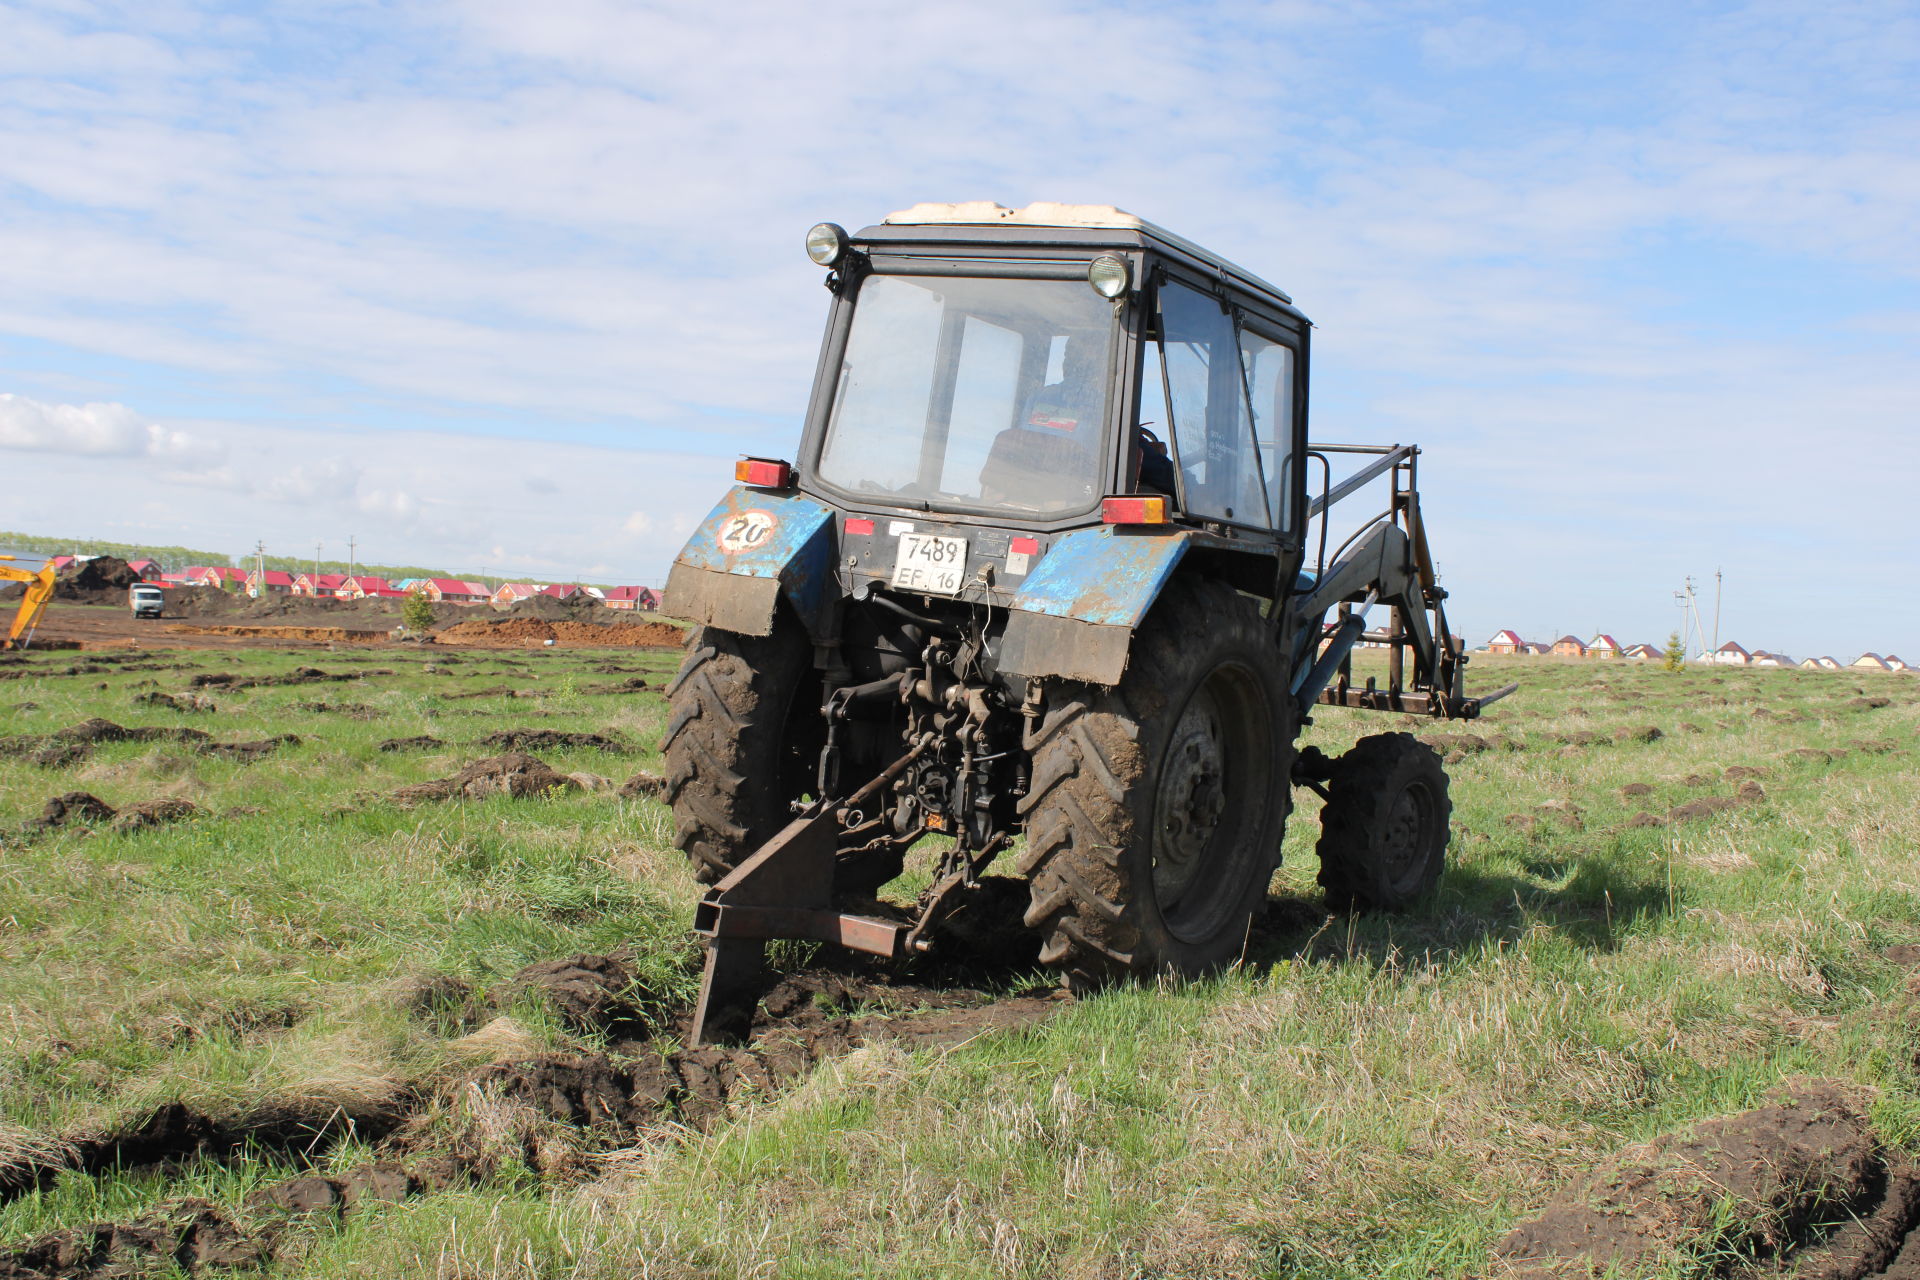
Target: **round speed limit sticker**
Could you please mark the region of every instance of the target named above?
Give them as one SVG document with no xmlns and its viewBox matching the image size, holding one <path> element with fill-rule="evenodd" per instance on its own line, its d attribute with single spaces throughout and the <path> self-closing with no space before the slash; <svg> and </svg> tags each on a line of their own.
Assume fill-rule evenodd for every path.
<svg viewBox="0 0 1920 1280">
<path fill-rule="evenodd" d="M 739 512 L 726 518 L 716 538 L 717 547 L 723 554 L 732 555 L 759 549 L 766 546 L 778 524 L 777 518 L 769 511 L 755 508 Z"/>
</svg>

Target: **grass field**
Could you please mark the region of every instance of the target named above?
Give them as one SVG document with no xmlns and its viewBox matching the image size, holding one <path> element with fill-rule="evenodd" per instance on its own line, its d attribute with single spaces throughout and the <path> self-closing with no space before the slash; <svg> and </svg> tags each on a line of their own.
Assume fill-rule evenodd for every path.
<svg viewBox="0 0 1920 1280">
<path fill-rule="evenodd" d="M 1455 812 L 1449 872 L 1433 900 L 1398 918 L 1327 916 L 1314 884 L 1317 800 L 1302 791 L 1268 909 L 1239 968 L 1214 980 L 1053 1003 L 1054 1015 L 931 1049 L 876 1042 L 828 1058 L 790 1088 L 736 1091 L 724 1117 L 698 1126 L 672 1114 L 612 1132 L 535 1131 L 470 1081 L 489 1062 L 560 1055 L 632 1065 L 654 1049 L 567 1019 L 511 981 L 528 964 L 618 952 L 653 1005 L 685 1001 L 698 975 L 686 924 L 696 893 L 659 802 L 612 789 L 657 768 L 671 651 L 354 651 L 157 651 L 123 664 L 52 652 L 0 667 L 7 734 L 46 735 L 96 716 L 130 727 L 200 730 L 222 744 L 297 734 L 247 763 L 194 741 L 104 741 L 62 763 L 19 740 L 0 759 L 0 1171 L 48 1165 L 177 1104 L 221 1138 L 186 1161 L 58 1173 L 0 1203 L 0 1249 L 93 1221 L 128 1221 L 193 1196 L 248 1231 L 276 1232 L 272 1275 L 328 1277 L 913 1276 L 1444 1276 L 1484 1274 L 1493 1242 L 1569 1180 L 1633 1141 L 1754 1104 L 1783 1080 L 1823 1075 L 1871 1088 L 1871 1116 L 1890 1147 L 1920 1144 L 1920 1089 L 1907 969 L 1886 948 L 1920 942 L 1920 678 L 1846 673 L 1658 671 L 1639 664 L 1479 660 L 1475 684 L 1523 683 L 1482 722 L 1454 727 L 1326 711 L 1305 738 L 1334 753 L 1365 732 L 1446 732 Z M 500 751 L 485 736 L 509 728 L 605 734 L 615 745 L 533 751 L 583 785 L 526 796 L 398 804 L 390 795 Z M 278 1223 L 253 1193 L 306 1172 L 335 1176 L 396 1158 L 465 1153 L 463 1171 L 399 1202 Z M 108 821 L 27 831 L 49 797 L 80 790 L 118 808 L 171 797 L 197 806 L 185 819 L 127 831 Z M 193 687 L 194 677 L 279 678 L 303 666 L 354 679 Z M 1029 989 L 1036 977 L 1005 966 L 984 979 L 989 995 Z M 140 698 L 197 693 L 214 707 L 175 711 Z M 1704 1274 L 1710 1262 L 1675 1254 L 1664 1271 Z M 418 736 L 442 745 L 382 752 L 381 741 Z"/>
</svg>

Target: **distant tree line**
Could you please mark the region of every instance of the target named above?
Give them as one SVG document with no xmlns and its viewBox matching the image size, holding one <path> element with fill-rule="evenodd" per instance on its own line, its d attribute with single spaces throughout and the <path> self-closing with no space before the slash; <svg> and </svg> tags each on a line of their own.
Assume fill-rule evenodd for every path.
<svg viewBox="0 0 1920 1280">
<path fill-rule="evenodd" d="M 258 563 L 254 555 L 233 556 L 187 547 L 41 536 L 0 530 L 0 552 L 12 551 L 45 556 L 68 554 L 79 556 L 110 555 L 125 560 L 155 558 L 173 572 L 192 567 L 238 567 L 251 573 Z M 381 577 L 391 581 L 413 578 L 453 578 L 484 583 L 496 589 L 508 579 L 500 575 L 483 575 L 417 566 L 355 562 L 351 567 L 352 573 Z M 347 561 L 305 559 L 295 556 L 265 555 L 265 569 L 297 573 L 347 574 L 350 567 Z M 592 583 L 600 587 L 618 584 Z"/>
<path fill-rule="evenodd" d="M 79 556 L 110 555 L 125 560 L 153 557 L 173 568 L 191 566 L 232 567 L 235 562 L 227 555 L 188 547 L 122 543 L 104 540 L 49 537 L 0 530 L 0 548 L 44 556 L 67 554 Z"/>
</svg>

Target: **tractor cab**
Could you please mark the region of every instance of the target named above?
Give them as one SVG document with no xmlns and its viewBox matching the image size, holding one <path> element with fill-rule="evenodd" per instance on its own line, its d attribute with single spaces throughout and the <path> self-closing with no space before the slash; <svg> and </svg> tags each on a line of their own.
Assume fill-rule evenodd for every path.
<svg viewBox="0 0 1920 1280">
<path fill-rule="evenodd" d="M 1018 210 L 979 202 L 918 205 L 851 236 L 830 223 L 814 228 L 807 246 L 836 294 L 800 454 L 799 487 L 851 513 L 893 516 L 902 511 L 954 527 L 994 526 L 1046 534 L 1094 525 L 1210 527 L 1223 538 L 1261 543 L 1297 539 L 1305 432 L 1307 321 L 1280 289 L 1161 228 L 1108 206 L 1037 204 Z M 947 594 L 1010 592 L 1051 540 L 1028 536 L 1024 556 L 991 536 L 931 577 L 909 572 L 900 584 Z"/>
</svg>

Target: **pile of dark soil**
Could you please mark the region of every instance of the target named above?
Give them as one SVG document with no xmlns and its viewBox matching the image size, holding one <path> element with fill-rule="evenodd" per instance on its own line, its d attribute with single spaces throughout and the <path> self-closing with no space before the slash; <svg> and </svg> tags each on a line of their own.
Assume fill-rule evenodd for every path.
<svg viewBox="0 0 1920 1280">
<path fill-rule="evenodd" d="M 140 575 L 129 567 L 125 561 L 112 556 L 100 556 L 79 563 L 57 578 L 53 600 L 85 605 L 126 605 L 128 587 L 141 580 Z"/>
<path fill-rule="evenodd" d="M 392 793 L 391 798 L 401 804 L 466 798 L 473 799 L 502 794 L 517 798 L 528 798 L 578 789 L 578 784 L 534 757 L 520 752 L 510 752 L 471 763 L 454 776 L 401 788 Z"/>
<path fill-rule="evenodd" d="M 1799 1266 L 1795 1274 L 1851 1280 L 1873 1275 L 1920 1275 L 1904 1269 L 1905 1243 L 1920 1205 L 1920 1182 L 1906 1159 L 1883 1152 L 1866 1114 L 1862 1092 L 1834 1080 L 1812 1080 L 1776 1090 L 1765 1105 L 1630 1149 L 1556 1196 L 1539 1215 L 1515 1228 L 1494 1250 L 1501 1274 L 1533 1280 L 1612 1271 L 1635 1274 L 1673 1259 L 1774 1260 Z"/>
</svg>

